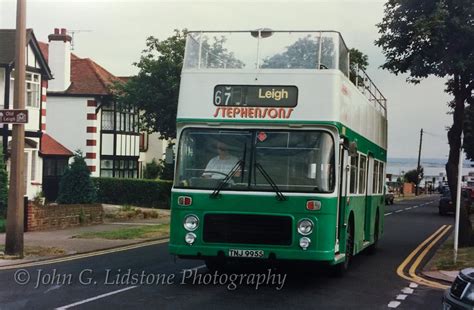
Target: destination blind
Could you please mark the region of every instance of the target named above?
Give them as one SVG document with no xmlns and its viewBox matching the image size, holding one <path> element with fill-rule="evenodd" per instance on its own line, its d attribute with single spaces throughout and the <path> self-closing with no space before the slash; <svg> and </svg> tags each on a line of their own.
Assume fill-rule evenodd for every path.
<svg viewBox="0 0 474 310">
<path fill-rule="evenodd" d="M 265 86 L 243 85 L 217 85 L 214 90 L 214 105 L 219 106 L 238 106 L 261 107 L 295 107 L 297 104 L 298 90 L 296 86 Z"/>
</svg>

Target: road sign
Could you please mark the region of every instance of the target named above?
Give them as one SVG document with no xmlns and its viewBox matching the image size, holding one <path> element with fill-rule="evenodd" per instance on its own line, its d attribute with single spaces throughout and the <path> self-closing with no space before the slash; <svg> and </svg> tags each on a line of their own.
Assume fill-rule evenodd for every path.
<svg viewBox="0 0 474 310">
<path fill-rule="evenodd" d="M 12 110 L 0 110 L 0 123 L 17 124 L 24 124 L 28 123 L 28 110 L 10 109 Z"/>
</svg>

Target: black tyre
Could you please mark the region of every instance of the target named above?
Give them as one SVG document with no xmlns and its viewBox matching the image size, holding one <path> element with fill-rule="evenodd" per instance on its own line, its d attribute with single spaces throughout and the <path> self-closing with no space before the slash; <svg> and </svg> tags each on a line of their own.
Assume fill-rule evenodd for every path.
<svg viewBox="0 0 474 310">
<path fill-rule="evenodd" d="M 367 252 L 369 255 L 373 255 L 377 252 L 379 237 L 379 214 L 377 210 L 377 212 L 375 221 L 374 234 L 374 243 L 367 248 Z"/>
<path fill-rule="evenodd" d="M 346 244 L 345 259 L 343 263 L 340 263 L 334 266 L 334 275 L 337 276 L 343 276 L 349 269 L 351 261 L 352 261 L 354 246 L 353 225 L 352 220 L 350 220 L 347 226 L 346 235 Z"/>
</svg>

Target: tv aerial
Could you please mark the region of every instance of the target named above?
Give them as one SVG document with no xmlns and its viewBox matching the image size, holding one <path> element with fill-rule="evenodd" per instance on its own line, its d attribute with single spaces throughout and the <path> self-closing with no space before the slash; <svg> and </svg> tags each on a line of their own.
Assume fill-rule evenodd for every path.
<svg viewBox="0 0 474 310">
<path fill-rule="evenodd" d="M 88 30 L 78 29 L 74 30 L 75 29 L 71 30 L 67 30 L 67 34 L 68 32 L 71 36 L 71 48 L 72 52 L 74 50 L 75 34 L 77 33 L 88 32 L 92 32 L 92 30 Z"/>
</svg>

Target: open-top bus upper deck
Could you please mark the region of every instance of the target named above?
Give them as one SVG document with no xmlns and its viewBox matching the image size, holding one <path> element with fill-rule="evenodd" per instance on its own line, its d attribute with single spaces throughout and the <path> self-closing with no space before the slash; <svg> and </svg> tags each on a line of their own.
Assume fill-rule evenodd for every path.
<svg viewBox="0 0 474 310">
<path fill-rule="evenodd" d="M 227 122 L 238 123 L 244 122 L 299 125 L 328 123 L 342 125 L 343 131 L 350 130 L 366 138 L 383 149 L 387 147 L 387 126 L 386 99 L 364 71 L 350 66 L 350 55 L 347 46 L 339 33 L 334 31 L 274 31 L 262 29 L 253 31 L 192 31 L 188 33 L 181 83 L 177 118 L 179 123 L 223 123 Z"/>
</svg>

